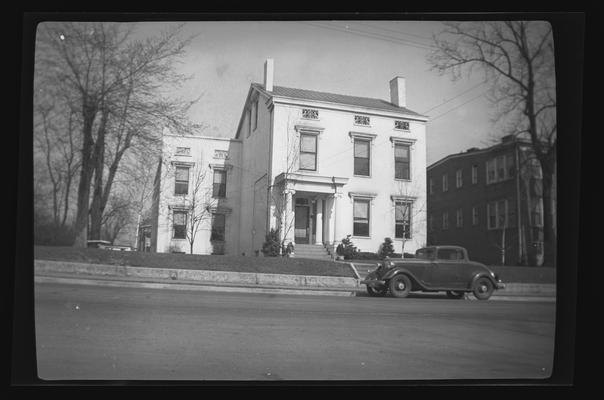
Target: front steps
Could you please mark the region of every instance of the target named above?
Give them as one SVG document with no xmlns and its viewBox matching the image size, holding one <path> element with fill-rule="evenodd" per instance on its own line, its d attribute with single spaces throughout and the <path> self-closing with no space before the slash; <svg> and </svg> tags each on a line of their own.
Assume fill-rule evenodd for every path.
<svg viewBox="0 0 604 400">
<path fill-rule="evenodd" d="M 294 250 L 294 258 L 305 258 L 316 259 L 331 260 L 331 257 L 323 245 L 301 244 L 296 244 Z"/>
</svg>

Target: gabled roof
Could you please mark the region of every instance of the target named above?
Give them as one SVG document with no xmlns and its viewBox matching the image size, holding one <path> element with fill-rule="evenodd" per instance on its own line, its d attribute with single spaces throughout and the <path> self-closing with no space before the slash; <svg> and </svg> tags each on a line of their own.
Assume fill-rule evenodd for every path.
<svg viewBox="0 0 604 400">
<path fill-rule="evenodd" d="M 273 92 L 267 92 L 262 84 L 252 82 L 251 86 L 270 96 L 277 96 L 304 100 L 324 102 L 363 107 L 372 109 L 403 113 L 423 117 L 425 116 L 403 107 L 398 107 L 391 103 L 381 99 L 351 96 L 331 93 L 308 90 L 278 86 L 273 86 Z"/>
</svg>

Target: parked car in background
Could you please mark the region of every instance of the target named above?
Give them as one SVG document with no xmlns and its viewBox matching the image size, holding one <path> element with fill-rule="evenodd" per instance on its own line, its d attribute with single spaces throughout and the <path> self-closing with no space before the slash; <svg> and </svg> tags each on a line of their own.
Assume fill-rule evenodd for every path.
<svg viewBox="0 0 604 400">
<path fill-rule="evenodd" d="M 473 293 L 478 300 L 488 300 L 495 290 L 504 289 L 505 285 L 501 281 L 498 276 L 483 264 L 470 260 L 465 248 L 457 246 L 430 246 L 416 250 L 415 258 L 399 259 L 388 259 L 378 265 L 377 269 L 368 274 L 360 283 L 366 285 L 368 293 L 373 296 L 384 296 L 389 293 L 393 296 L 403 298 L 408 296 L 412 291 L 431 292 L 445 291 L 449 298 L 463 298 L 466 293 Z"/>
</svg>

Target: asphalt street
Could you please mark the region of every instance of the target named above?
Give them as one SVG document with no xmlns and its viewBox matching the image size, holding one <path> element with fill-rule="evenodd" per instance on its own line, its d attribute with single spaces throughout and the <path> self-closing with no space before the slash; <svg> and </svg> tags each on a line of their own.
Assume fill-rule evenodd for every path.
<svg viewBox="0 0 604 400">
<path fill-rule="evenodd" d="M 35 304 L 38 372 L 41 379 L 52 380 L 315 380 L 519 379 L 537 379 L 549 377 L 553 363 L 555 316 L 555 303 L 451 300 L 444 297 L 385 298 L 213 292 L 79 285 L 56 283 L 35 283 Z"/>
</svg>

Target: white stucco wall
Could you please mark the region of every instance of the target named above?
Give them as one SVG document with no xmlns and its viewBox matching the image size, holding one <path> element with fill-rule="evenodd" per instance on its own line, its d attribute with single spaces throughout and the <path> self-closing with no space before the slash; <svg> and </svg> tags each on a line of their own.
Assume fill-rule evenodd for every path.
<svg viewBox="0 0 604 400">
<path fill-rule="evenodd" d="M 162 170 L 160 174 L 160 191 L 158 207 L 157 230 L 157 241 L 156 252 L 169 252 L 173 250 L 177 250 L 190 253 L 190 244 L 188 239 L 173 239 L 172 213 L 174 206 L 185 206 L 190 203 L 197 171 L 202 171 L 203 177 L 201 193 L 197 198 L 202 198 L 212 208 L 218 207 L 219 211 L 227 210 L 225 221 L 225 254 L 239 254 L 239 222 L 241 206 L 240 198 L 241 178 L 241 145 L 241 141 L 210 137 L 163 134 L 162 161 Z M 210 240 L 211 228 L 211 216 L 209 212 L 201 223 L 195 237 L 193 248 L 194 254 L 209 254 L 213 251 Z M 190 171 L 188 196 L 174 195 L 175 177 L 175 162 L 194 163 Z M 211 166 L 226 166 L 227 172 L 226 198 L 217 200 L 211 198 L 211 194 L 213 179 L 213 170 Z M 176 154 L 176 147 L 190 147 L 190 156 Z M 228 151 L 228 159 L 215 158 L 215 150 Z"/>
</svg>

